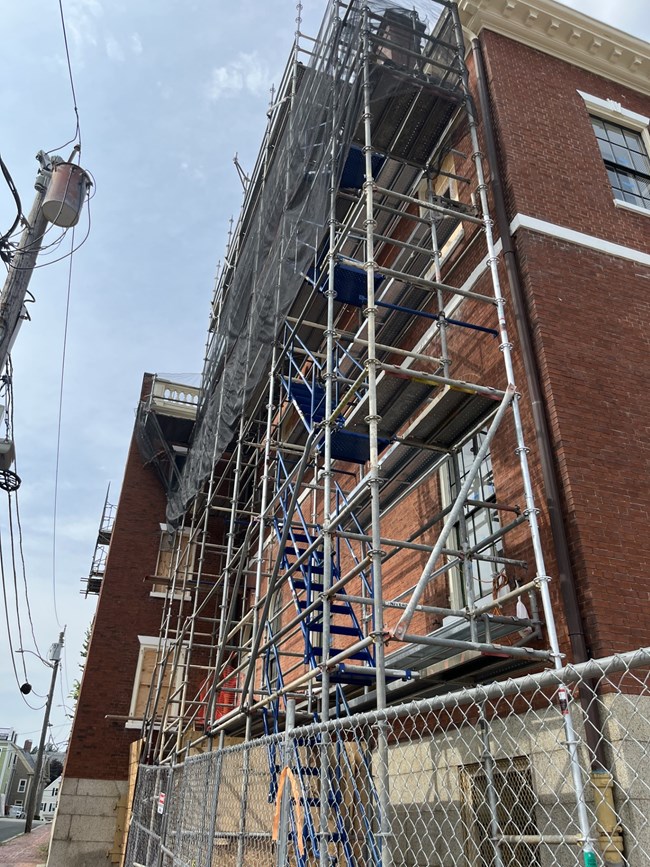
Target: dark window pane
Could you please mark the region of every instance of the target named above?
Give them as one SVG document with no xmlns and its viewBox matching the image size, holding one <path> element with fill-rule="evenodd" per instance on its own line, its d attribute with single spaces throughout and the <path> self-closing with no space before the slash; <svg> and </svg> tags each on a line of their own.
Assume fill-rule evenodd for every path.
<svg viewBox="0 0 650 867">
<path fill-rule="evenodd" d="M 634 177 L 623 173 L 619 173 L 619 182 L 622 190 L 636 194 L 638 194 L 638 186 Z"/>
<path fill-rule="evenodd" d="M 631 168 L 633 168 L 633 164 L 631 155 L 628 149 L 615 144 L 613 143 L 612 148 L 614 155 L 614 160 L 617 164 Z"/>
<path fill-rule="evenodd" d="M 607 138 L 605 129 L 604 124 L 600 119 L 592 117 L 591 120 L 594 131 L 597 137 L 603 139 Z"/>
<path fill-rule="evenodd" d="M 638 171 L 650 175 L 650 160 L 646 154 L 631 152 L 631 155 L 634 167 Z"/>
<path fill-rule="evenodd" d="M 608 160 L 612 162 L 616 162 L 613 152 L 612 147 L 609 143 L 603 140 L 598 140 L 598 144 L 600 149 L 601 155 L 604 160 Z"/>
<path fill-rule="evenodd" d="M 643 207 L 642 201 L 640 197 L 624 191 L 623 196 L 625 201 L 629 203 L 637 205 Z"/>
<path fill-rule="evenodd" d="M 609 140 L 613 143 L 621 146 L 626 148 L 626 143 L 623 129 L 612 124 L 607 123 L 606 128 Z"/>
<path fill-rule="evenodd" d="M 638 134 L 624 129 L 624 133 L 627 146 L 632 150 L 639 153 L 644 153 L 645 150 L 641 136 Z"/>
</svg>

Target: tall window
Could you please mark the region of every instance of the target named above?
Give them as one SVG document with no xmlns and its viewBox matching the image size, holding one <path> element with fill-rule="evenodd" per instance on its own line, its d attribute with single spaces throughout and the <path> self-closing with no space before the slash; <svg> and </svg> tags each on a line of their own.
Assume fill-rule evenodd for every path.
<svg viewBox="0 0 650 867">
<path fill-rule="evenodd" d="M 157 688 L 160 669 L 158 665 L 158 638 L 153 636 L 138 636 L 140 647 L 129 714 L 132 719 L 126 723 L 125 728 L 141 728 L 142 718 L 148 704 L 150 693 L 154 696 Z M 178 716 L 179 708 L 179 689 L 182 682 L 186 650 L 183 646 L 178 666 L 173 677 L 171 658 L 167 661 L 160 686 L 161 690 L 159 703 L 155 715 L 159 718 L 165 712 L 172 717 Z"/>
<path fill-rule="evenodd" d="M 605 165 L 615 198 L 650 211 L 650 158 L 641 132 L 633 130 L 595 116 L 591 116 L 591 121 Z"/>
<path fill-rule="evenodd" d="M 498 511 L 482 504 L 496 502 L 496 495 L 491 457 L 488 452 L 469 491 L 464 511 L 468 543 L 471 549 L 500 530 Z M 473 593 L 475 602 L 492 596 L 494 575 L 500 571 L 499 565 L 490 561 L 473 560 Z M 458 484 L 462 487 L 485 436 L 485 431 L 480 431 L 464 444 L 458 455 L 458 463 L 459 475 Z M 463 607 L 467 602 L 466 588 L 459 568 L 452 571 L 451 601 L 452 607 Z M 446 499 L 449 503 L 455 498 L 458 487 L 452 471 L 449 466 L 446 470 Z M 500 556 L 504 552 L 501 539 L 497 539 L 483 550 L 481 554 L 493 557 Z M 461 544 L 460 526 L 456 525 L 456 546 Z"/>
<path fill-rule="evenodd" d="M 26 791 L 27 783 L 27 779 L 20 779 L 18 783 L 17 791 L 20 793 L 24 793 Z"/>
<path fill-rule="evenodd" d="M 166 580 L 159 582 L 155 582 L 151 592 L 151 596 L 165 596 L 170 582 L 174 576 L 176 580 L 176 590 L 173 598 L 181 598 L 183 594 L 181 589 L 186 575 L 191 575 L 194 564 L 195 545 L 189 546 L 189 530 L 170 532 L 166 529 L 166 525 L 161 525 L 161 537 L 156 572 L 156 576 Z M 175 575 L 173 568 L 176 564 Z M 186 593 L 186 598 L 190 597 Z"/>
</svg>

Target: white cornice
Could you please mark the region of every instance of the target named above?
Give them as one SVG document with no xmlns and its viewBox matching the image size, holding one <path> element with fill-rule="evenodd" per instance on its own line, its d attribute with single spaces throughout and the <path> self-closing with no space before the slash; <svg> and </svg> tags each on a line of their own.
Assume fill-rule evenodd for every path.
<svg viewBox="0 0 650 867">
<path fill-rule="evenodd" d="M 596 74 L 650 96 L 650 44 L 617 30 L 552 0 L 460 0 L 459 5 L 462 23 L 469 35 L 478 35 L 482 29 L 488 29 L 588 70 Z"/>
</svg>

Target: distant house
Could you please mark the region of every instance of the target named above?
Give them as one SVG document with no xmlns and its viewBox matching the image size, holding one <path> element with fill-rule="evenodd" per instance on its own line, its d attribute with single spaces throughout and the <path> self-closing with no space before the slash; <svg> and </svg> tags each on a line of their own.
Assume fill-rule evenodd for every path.
<svg viewBox="0 0 650 867">
<path fill-rule="evenodd" d="M 16 744 L 16 732 L 10 728 L 0 728 L 0 816 L 4 816 L 10 803 L 7 798 L 7 795 L 11 780 L 15 762 Z"/>
<path fill-rule="evenodd" d="M 53 820 L 58 803 L 61 784 L 62 780 L 61 774 L 47 786 L 43 791 L 41 798 L 40 810 L 41 818 L 45 820 Z"/>
<path fill-rule="evenodd" d="M 15 806 L 26 809 L 33 780 L 35 767 L 35 756 L 31 755 L 32 741 L 25 741 L 24 747 L 20 748 L 14 743 L 12 744 L 13 752 L 13 771 L 6 790 L 5 811 L 8 807 Z"/>
</svg>

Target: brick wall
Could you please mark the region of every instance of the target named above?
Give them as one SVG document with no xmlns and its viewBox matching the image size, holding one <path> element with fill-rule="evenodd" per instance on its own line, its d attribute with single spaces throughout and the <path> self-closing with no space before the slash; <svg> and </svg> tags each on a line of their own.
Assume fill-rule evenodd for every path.
<svg viewBox="0 0 650 867">
<path fill-rule="evenodd" d="M 650 457 L 648 434 L 650 423 L 643 366 L 648 353 L 650 267 L 564 241 L 522 230 L 516 234 L 516 246 L 542 377 L 553 444 L 562 487 L 563 508 L 588 645 L 594 656 L 650 643 L 650 628 L 643 614 L 650 600 L 647 479 Z M 510 219 L 518 212 L 646 252 L 650 235 L 650 216 L 617 209 L 583 100 L 576 91 L 619 102 L 625 108 L 649 116 L 650 99 L 569 64 L 487 31 L 482 36 Z"/>
<path fill-rule="evenodd" d="M 159 522 L 165 520 L 165 493 L 153 469 L 144 465 L 136 441 L 131 440 L 106 568 L 101 590 L 66 763 L 66 776 L 106 780 L 127 780 L 130 743 L 140 736 L 140 730 L 125 730 L 123 721 L 106 720 L 106 715 L 128 716 L 139 652 L 138 635 L 157 635 L 160 629 L 162 600 L 150 597 L 151 583 L 143 581 L 145 576 L 154 574 L 160 541 Z M 149 393 L 151 376 L 146 374 L 143 382 L 142 397 Z"/>
</svg>

